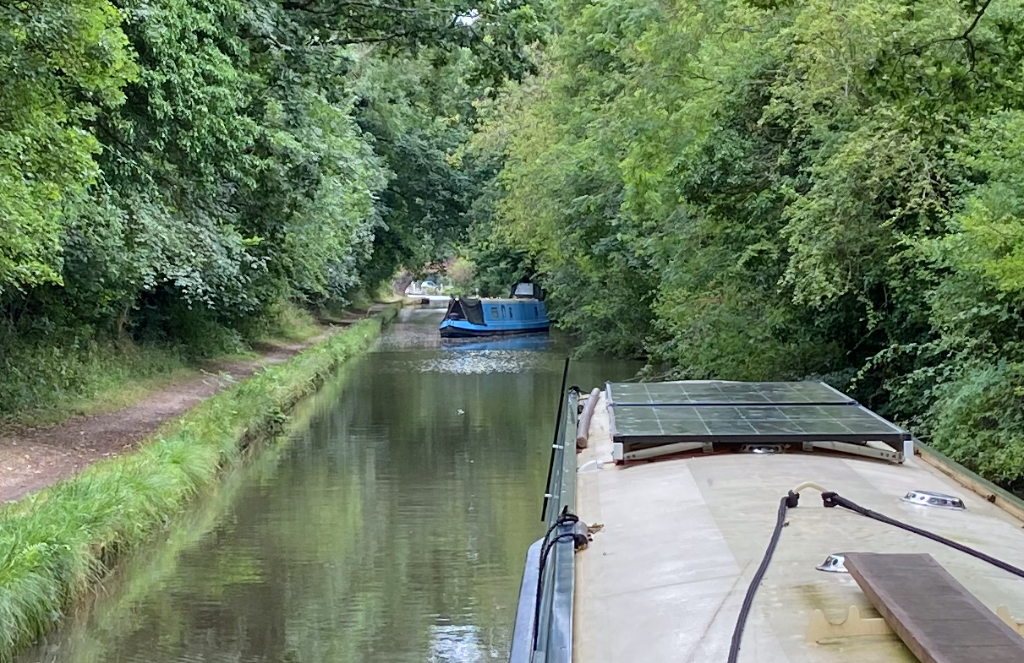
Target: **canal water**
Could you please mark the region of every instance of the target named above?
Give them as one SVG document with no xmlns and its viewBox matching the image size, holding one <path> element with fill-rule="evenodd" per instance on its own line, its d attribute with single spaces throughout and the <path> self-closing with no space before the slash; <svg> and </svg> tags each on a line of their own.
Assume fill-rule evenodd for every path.
<svg viewBox="0 0 1024 663">
<path fill-rule="evenodd" d="M 287 442 L 267 448 L 253 463 L 230 474 L 159 542 L 136 556 L 63 628 L 16 663 L 334 663 L 449 663 L 505 661 L 508 651 L 526 549 L 544 533 L 540 512 L 566 346 L 553 337 L 442 343 L 437 334 L 438 310 L 406 310 L 385 332 L 375 351 L 357 361 L 306 406 L 299 427 Z M 588 390 L 606 380 L 630 378 L 640 366 L 630 362 L 575 361 L 569 381 Z"/>
</svg>

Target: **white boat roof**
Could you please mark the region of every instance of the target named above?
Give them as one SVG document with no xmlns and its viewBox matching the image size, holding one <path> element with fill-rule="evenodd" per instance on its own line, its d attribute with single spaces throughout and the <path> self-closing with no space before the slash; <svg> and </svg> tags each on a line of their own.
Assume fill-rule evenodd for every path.
<svg viewBox="0 0 1024 663">
<path fill-rule="evenodd" d="M 624 465 L 613 465 L 607 408 L 602 395 L 591 424 L 589 446 L 577 457 L 576 510 L 582 522 L 603 525 L 587 548 L 575 554 L 576 582 L 573 622 L 573 661 L 592 663 L 644 661 L 690 663 L 725 661 L 743 596 L 763 556 L 774 527 L 780 499 L 799 484 L 810 480 L 859 504 L 972 547 L 1020 567 L 1024 566 L 1024 523 L 915 458 L 901 465 L 840 455 L 719 453 Z M 879 617 L 851 575 L 821 572 L 814 568 L 833 552 L 928 552 L 989 609 L 1005 605 L 1018 620 L 1024 619 L 1024 581 L 961 552 L 840 508 L 824 508 L 817 490 L 802 490 L 799 508 L 789 510 L 781 539 L 747 623 L 739 658 L 740 663 L 891 663 L 917 660 L 896 635 L 857 636 L 811 645 L 804 638 L 814 610 L 821 609 L 832 622 L 841 622 L 852 605 L 865 617 Z M 908 504 L 900 499 L 910 490 L 928 490 L 962 497 L 966 512 Z"/>
</svg>

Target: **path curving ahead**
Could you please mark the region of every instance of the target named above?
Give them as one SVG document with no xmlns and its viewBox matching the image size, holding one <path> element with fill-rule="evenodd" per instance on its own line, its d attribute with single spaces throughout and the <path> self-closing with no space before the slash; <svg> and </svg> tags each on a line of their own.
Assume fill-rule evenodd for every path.
<svg viewBox="0 0 1024 663">
<path fill-rule="evenodd" d="M 269 366 L 283 363 L 303 350 L 316 344 L 343 326 L 329 328 L 324 334 L 299 343 L 265 345 L 260 358 L 216 365 L 215 370 L 200 377 L 173 384 L 126 408 L 96 415 L 75 417 L 59 425 L 22 430 L 15 432 L 0 431 L 0 503 L 13 501 L 75 475 L 93 463 L 129 451 L 167 422 L 178 417 L 203 400 Z"/>
</svg>

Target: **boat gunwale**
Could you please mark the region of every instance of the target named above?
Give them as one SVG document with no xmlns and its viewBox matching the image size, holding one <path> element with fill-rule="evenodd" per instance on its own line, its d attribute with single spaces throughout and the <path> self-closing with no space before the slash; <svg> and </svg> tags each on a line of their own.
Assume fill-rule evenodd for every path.
<svg viewBox="0 0 1024 663">
<path fill-rule="evenodd" d="M 996 506 L 1015 519 L 1024 523 L 1024 500 L 981 476 L 930 446 L 913 437 L 915 455 L 927 464 L 970 491 Z"/>
</svg>

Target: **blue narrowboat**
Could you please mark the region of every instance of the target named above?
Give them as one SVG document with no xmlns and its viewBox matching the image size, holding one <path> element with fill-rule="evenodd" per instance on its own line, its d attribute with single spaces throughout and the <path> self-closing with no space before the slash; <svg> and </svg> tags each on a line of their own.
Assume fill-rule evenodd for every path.
<svg viewBox="0 0 1024 663">
<path fill-rule="evenodd" d="M 440 325 L 440 336 L 447 338 L 537 333 L 549 331 L 550 324 L 540 288 L 531 283 L 520 283 L 513 289 L 512 297 L 507 299 L 473 298 L 465 297 L 453 298 Z"/>
</svg>

